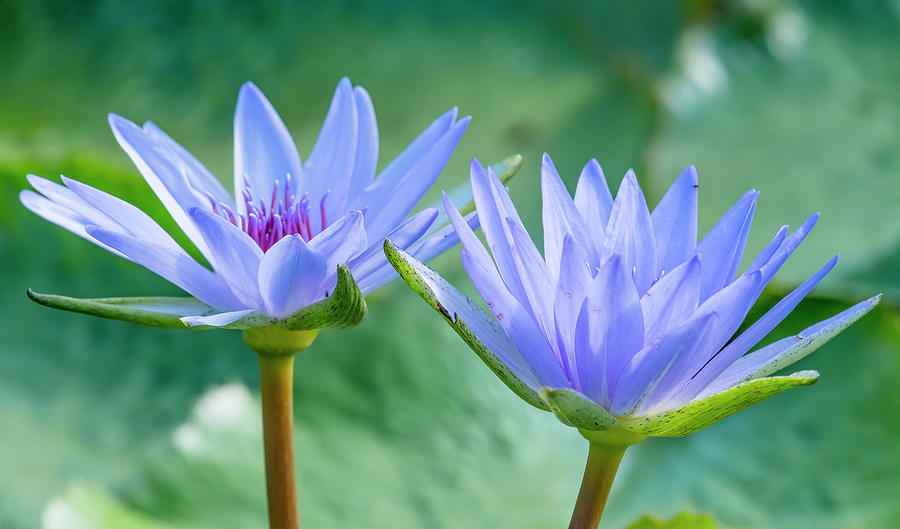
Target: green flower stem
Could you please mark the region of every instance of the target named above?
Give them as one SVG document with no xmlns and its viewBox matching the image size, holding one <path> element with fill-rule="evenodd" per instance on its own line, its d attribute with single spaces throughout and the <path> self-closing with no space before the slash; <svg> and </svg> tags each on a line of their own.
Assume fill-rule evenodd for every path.
<svg viewBox="0 0 900 529">
<path fill-rule="evenodd" d="M 299 529 L 293 438 L 293 393 L 292 389 L 294 354 L 310 346 L 318 331 L 292 331 L 276 328 L 247 329 L 244 333 L 244 340 L 250 348 L 257 352 L 260 370 L 267 496 L 270 529 Z"/>
<path fill-rule="evenodd" d="M 608 444 L 595 441 L 591 441 L 583 479 L 570 523 L 569 529 L 596 529 L 600 520 L 612 485 L 621 460 L 629 444 Z"/>
</svg>

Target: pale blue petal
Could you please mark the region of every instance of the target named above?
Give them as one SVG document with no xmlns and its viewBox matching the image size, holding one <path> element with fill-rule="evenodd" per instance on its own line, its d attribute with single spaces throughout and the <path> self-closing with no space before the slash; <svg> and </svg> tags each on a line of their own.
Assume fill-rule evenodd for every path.
<svg viewBox="0 0 900 529">
<path fill-rule="evenodd" d="M 258 285 L 259 265 L 264 254 L 257 243 L 239 228 L 219 216 L 195 207 L 190 212 L 192 218 L 211 249 L 211 254 L 208 258 L 214 270 L 223 278 L 237 298 L 241 300 L 245 307 L 263 309 Z"/>
<path fill-rule="evenodd" d="M 378 202 L 370 202 L 366 204 L 369 214 L 367 228 L 373 241 L 382 239 L 404 219 L 408 216 L 414 207 L 435 181 L 444 168 L 471 119 L 466 117 L 456 123 L 422 156 L 413 164 L 393 191 Z"/>
<path fill-rule="evenodd" d="M 325 278 L 326 283 L 331 283 L 324 288 L 331 288 L 336 280 L 337 268 L 338 264 L 346 264 L 359 255 L 367 248 L 368 244 L 363 214 L 359 211 L 354 210 L 342 217 L 309 241 L 309 248 L 325 258 L 327 272 Z"/>
<path fill-rule="evenodd" d="M 95 225 L 92 220 L 43 196 L 31 190 L 22 190 L 19 195 L 20 201 L 27 209 L 46 220 L 61 227 L 82 238 L 121 257 L 128 258 L 119 251 L 105 244 L 90 236 L 86 230 L 86 226 Z M 108 217 L 102 226 L 117 232 L 119 229 Z"/>
<path fill-rule="evenodd" d="M 287 316 L 316 301 L 320 294 L 320 288 L 328 272 L 326 255 L 314 252 L 299 235 L 291 235 L 283 238 L 272 246 L 263 256 L 258 268 L 258 279 L 260 295 L 265 306 L 265 314 L 278 318 Z"/>
<path fill-rule="evenodd" d="M 650 216 L 645 199 L 633 171 L 629 170 L 624 177 L 617 194 L 606 230 L 606 239 L 601 258 L 607 258 L 612 255 L 621 255 L 624 261 L 623 265 L 634 275 L 634 281 L 641 296 L 646 292 L 657 277 L 656 245 Z"/>
<path fill-rule="evenodd" d="M 749 273 L 758 270 L 770 260 L 783 243 L 786 237 L 789 227 L 784 224 L 778 231 L 772 240 L 754 259 L 748 267 L 745 273 Z"/>
<path fill-rule="evenodd" d="M 763 275 L 765 284 L 771 280 L 780 268 L 789 257 L 803 241 L 810 232 L 816 223 L 819 217 L 818 212 L 809 217 L 800 227 L 785 238 L 783 243 L 767 262 L 759 268 Z M 748 270 L 751 274 L 754 270 Z"/>
<path fill-rule="evenodd" d="M 180 318 L 188 327 L 201 326 L 207 326 L 220 327 L 228 325 L 240 319 L 253 313 L 252 309 L 218 313 L 206 316 L 187 316 Z"/>
<path fill-rule="evenodd" d="M 605 406 L 609 403 L 609 399 L 615 389 L 613 385 L 626 364 L 643 346 L 644 329 L 639 296 L 624 259 L 618 255 L 613 255 L 598 271 L 592 282 L 585 301 L 581 308 L 576 326 L 575 346 L 576 350 L 576 373 L 581 392 L 593 400 Z"/>
<path fill-rule="evenodd" d="M 570 236 L 576 244 L 583 248 L 582 252 L 593 266 L 598 266 L 599 262 L 591 235 L 586 223 L 576 207 L 549 155 L 545 153 L 542 158 L 541 171 L 542 203 L 542 217 L 544 236 L 544 256 L 553 278 L 558 277 L 563 243 L 566 236 Z"/>
<path fill-rule="evenodd" d="M 159 275 L 205 303 L 220 310 L 227 311 L 248 308 L 233 295 L 223 279 L 198 263 L 183 250 L 179 251 L 125 234 L 102 229 L 94 226 L 87 226 L 87 233 L 103 244 L 115 249 L 128 259 Z"/>
<path fill-rule="evenodd" d="M 555 327 L 553 312 L 553 301 L 555 294 L 555 286 L 547 266 L 521 222 L 517 222 L 507 217 L 506 221 L 513 243 L 512 250 L 516 266 L 523 284 L 530 308 L 545 336 L 553 336 Z"/>
<path fill-rule="evenodd" d="M 456 123 L 457 109 L 453 108 L 430 124 L 403 152 L 391 161 L 388 165 L 365 190 L 362 194 L 357 196 L 355 200 L 349 203 L 348 207 L 355 209 L 363 209 L 371 205 L 380 205 L 386 202 L 387 198 L 397 190 L 398 186 L 416 163 L 432 149 L 435 145 L 450 129 Z"/>
<path fill-rule="evenodd" d="M 182 230 L 205 257 L 209 258 L 209 247 L 187 212 L 194 207 L 209 209 L 210 205 L 204 189 L 194 188 L 188 180 L 186 166 L 177 159 L 172 159 L 168 150 L 162 148 L 142 129 L 135 124 L 115 114 L 109 114 L 109 123 L 118 142 L 132 160 L 153 191 Z"/>
<path fill-rule="evenodd" d="M 427 208 L 415 214 L 404 221 L 386 236 L 395 246 L 406 251 L 428 231 L 438 214 L 437 208 Z M 348 262 L 355 279 L 358 283 L 369 274 L 381 267 L 387 263 L 382 246 L 382 241 L 370 241 L 367 249 L 362 253 Z"/>
<path fill-rule="evenodd" d="M 354 97 L 356 105 L 358 134 L 357 141 L 357 148 L 353 168 L 353 174 L 350 185 L 349 200 L 361 193 L 372 181 L 376 172 L 379 147 L 378 131 L 376 117 L 370 96 L 362 87 L 357 86 L 354 90 Z"/>
<path fill-rule="evenodd" d="M 652 342 L 672 328 L 678 325 L 692 315 L 699 305 L 700 289 L 701 258 L 696 256 L 690 260 L 676 267 L 655 283 L 641 299 L 645 328 L 645 342 Z"/>
<path fill-rule="evenodd" d="M 357 151 L 358 125 L 356 104 L 350 79 L 344 77 L 338 84 L 329 109 L 317 140 L 311 153 L 303 166 L 305 178 L 300 194 L 308 193 L 313 204 L 318 204 L 327 192 L 328 196 L 324 204 L 328 219 L 344 212 L 354 169 L 354 164 Z"/>
<path fill-rule="evenodd" d="M 555 323 L 555 330 L 557 341 L 557 358 L 566 371 L 567 375 L 571 378 L 575 370 L 575 326 L 571 323 L 576 321 L 580 310 L 584 302 L 592 280 L 591 271 L 586 257 L 581 246 L 574 242 L 573 238 L 567 235 L 563 241 L 561 260 L 553 308 Z"/>
<path fill-rule="evenodd" d="M 701 300 L 705 300 L 733 280 L 742 257 L 758 194 L 754 189 L 746 193 L 715 225 L 700 242 L 697 246 L 696 253 L 703 258 L 701 277 Z"/>
<path fill-rule="evenodd" d="M 614 202 L 606 180 L 600 165 L 596 159 L 591 159 L 583 168 L 579 178 L 574 199 L 575 204 L 585 222 L 593 227 L 592 231 L 595 247 L 598 252 L 604 245 L 606 227 L 610 217 Z"/>
<path fill-rule="evenodd" d="M 295 186 L 305 178 L 301 166 L 300 158 L 295 145 L 286 127 L 271 104 L 252 82 L 243 84 L 239 92 L 234 119 L 234 179 L 239 212 L 244 214 L 244 202 L 240 198 L 241 191 L 248 182 L 254 196 L 266 200 L 272 196 L 276 180 L 280 190 L 285 189 L 287 174 L 291 175 L 291 181 Z"/>
<path fill-rule="evenodd" d="M 646 346 L 633 356 L 623 369 L 616 385 L 610 408 L 611 412 L 619 416 L 634 415 L 643 405 L 671 366 L 677 363 L 679 358 L 707 340 L 709 334 L 715 329 L 717 314 L 709 313 L 687 321 L 671 332 Z"/>
<path fill-rule="evenodd" d="M 880 293 L 830 318 L 811 326 L 796 334 L 780 340 L 740 358 L 719 375 L 714 381 L 694 398 L 701 398 L 722 391 L 734 385 L 748 380 L 767 376 L 799 360 L 816 350 L 871 310 L 881 301 Z"/>
<path fill-rule="evenodd" d="M 721 373 L 741 357 L 768 334 L 787 317 L 790 313 L 833 268 L 837 262 L 837 255 L 815 274 L 781 300 L 771 309 L 714 356 L 691 381 L 682 393 L 682 399 L 689 400 Z"/>
<path fill-rule="evenodd" d="M 201 193 L 207 193 L 217 201 L 230 206 L 233 205 L 233 199 L 218 179 L 198 160 L 183 147 L 171 138 L 154 123 L 148 121 L 143 124 L 143 130 L 150 140 L 156 143 L 157 147 L 166 152 L 168 159 L 182 163 L 186 171 L 188 184 Z"/>
<path fill-rule="evenodd" d="M 669 271 L 686 261 L 694 251 L 697 243 L 698 188 L 699 184 L 697 172 L 693 165 L 684 170 L 660 201 L 651 214 L 651 219 L 656 240 L 658 272 Z"/>
</svg>

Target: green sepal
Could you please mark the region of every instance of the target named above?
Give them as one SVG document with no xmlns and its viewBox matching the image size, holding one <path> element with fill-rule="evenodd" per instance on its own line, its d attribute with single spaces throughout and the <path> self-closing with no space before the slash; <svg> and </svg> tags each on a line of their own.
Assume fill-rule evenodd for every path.
<svg viewBox="0 0 900 529">
<path fill-rule="evenodd" d="M 80 298 L 38 293 L 28 288 L 27 293 L 29 298 L 38 303 L 48 307 L 134 323 L 147 326 L 175 329 L 192 329 L 179 319 L 185 315 L 203 316 L 213 314 L 217 310 L 192 297 L 125 297 L 103 298 Z M 209 327 L 193 327 L 199 329 Z"/>
<path fill-rule="evenodd" d="M 337 282 L 334 290 L 323 299 L 304 308 L 281 320 L 274 320 L 274 324 L 291 330 L 336 329 L 352 327 L 362 322 L 367 312 L 367 305 L 363 295 L 349 269 L 345 264 L 339 264 L 337 268 Z"/>
<path fill-rule="evenodd" d="M 570 389 L 553 389 L 545 387 L 540 389 L 540 395 L 554 414 L 563 424 L 583 430 L 598 431 L 610 430 L 619 427 L 621 422 L 602 407 L 580 393 Z"/>
<path fill-rule="evenodd" d="M 709 396 L 693 401 L 679 407 L 642 417 L 623 421 L 623 425 L 626 429 L 651 436 L 674 437 L 686 436 L 709 426 L 729 416 L 760 402 L 785 390 L 798 386 L 810 385 L 818 381 L 818 372 L 810 370 L 797 372 L 790 375 L 761 378 L 747 381 Z"/>
<path fill-rule="evenodd" d="M 392 244 L 387 238 L 384 243 L 384 250 L 386 257 L 406 283 L 436 311 L 441 314 L 444 319 L 493 372 L 517 395 L 530 404 L 542 410 L 549 411 L 549 407 L 536 391 L 514 374 L 509 367 L 492 352 L 472 330 L 470 326 L 456 312 L 451 313 L 425 281 L 426 277 L 441 288 L 443 294 L 462 306 L 467 306 L 482 317 L 494 327 L 494 318 L 456 289 L 428 267 L 413 258 Z M 497 332 L 503 334 L 498 328 Z"/>
</svg>

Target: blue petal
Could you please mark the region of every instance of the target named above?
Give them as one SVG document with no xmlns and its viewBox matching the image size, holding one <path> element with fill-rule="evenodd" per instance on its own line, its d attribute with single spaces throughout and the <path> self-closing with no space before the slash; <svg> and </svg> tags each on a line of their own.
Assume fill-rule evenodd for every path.
<svg viewBox="0 0 900 529">
<path fill-rule="evenodd" d="M 386 236 L 395 246 L 406 251 L 411 245 L 417 241 L 429 230 L 438 214 L 438 210 L 434 208 L 427 208 L 415 214 L 404 221 Z M 353 272 L 354 279 L 359 283 L 369 274 L 387 264 L 382 246 L 379 241 L 372 241 L 367 249 L 347 264 Z"/>
<path fill-rule="evenodd" d="M 615 389 L 613 385 L 624 367 L 631 358 L 643 345 L 644 330 L 639 296 L 623 257 L 614 254 L 598 271 L 592 282 L 585 301 L 581 308 L 576 325 L 575 350 L 576 377 L 582 393 L 604 406 L 608 405 L 610 397 Z"/>
<path fill-rule="evenodd" d="M 506 221 L 513 243 L 512 250 L 516 266 L 523 284 L 531 311 L 545 336 L 555 336 L 555 327 L 553 315 L 553 302 L 555 290 L 549 270 L 521 222 L 507 217 Z"/>
<path fill-rule="evenodd" d="M 222 327 L 230 324 L 254 312 L 252 309 L 218 313 L 207 316 L 187 316 L 180 318 L 188 327 L 201 326 L 205 326 Z"/>
<path fill-rule="evenodd" d="M 133 123 L 115 114 L 109 114 L 109 123 L 117 140 L 132 160 L 149 185 L 178 225 L 204 256 L 209 257 L 209 248 L 199 231 L 188 214 L 189 210 L 194 207 L 209 208 L 209 201 L 205 194 L 209 190 L 193 187 L 184 170 L 187 166 L 178 158 L 173 159 L 169 150 L 161 147 L 142 129 Z"/>
<path fill-rule="evenodd" d="M 696 256 L 689 261 L 678 266 L 666 274 L 651 287 L 641 300 L 645 326 L 645 339 L 648 343 L 654 341 L 670 329 L 678 325 L 694 313 L 699 304 L 701 261 L 700 256 Z"/>
<path fill-rule="evenodd" d="M 262 300 L 266 308 L 265 313 L 270 316 L 278 318 L 287 316 L 316 301 L 320 293 L 320 288 L 328 271 L 325 255 L 313 251 L 299 235 L 291 235 L 283 238 L 272 246 L 263 256 L 258 268 L 258 283 Z"/>
<path fill-rule="evenodd" d="M 582 217 L 588 224 L 595 227 L 592 231 L 594 235 L 594 244 L 598 251 L 604 244 L 606 227 L 614 204 L 612 196 L 600 165 L 596 159 L 591 159 L 583 168 L 578 181 L 574 198 L 574 202 Z"/>
<path fill-rule="evenodd" d="M 643 295 L 657 277 L 657 268 L 656 245 L 650 216 L 645 199 L 633 171 L 629 170 L 624 177 L 617 194 L 606 230 L 606 239 L 601 258 L 607 258 L 611 255 L 622 255 L 626 269 L 633 271 L 634 278 L 639 294 Z"/>
<path fill-rule="evenodd" d="M 327 272 L 325 281 L 333 283 L 336 279 L 337 267 L 340 264 L 345 264 L 362 253 L 368 245 L 363 214 L 359 211 L 354 210 L 339 219 L 322 232 L 309 241 L 309 248 L 325 258 Z"/>
<path fill-rule="evenodd" d="M 370 217 L 366 225 L 372 240 L 381 240 L 405 218 L 406 218 L 441 173 L 471 119 L 466 117 L 451 126 L 447 132 L 422 156 L 414 163 L 392 191 L 380 199 L 374 199 L 366 204 Z M 376 179 L 376 186 L 381 178 Z"/>
<path fill-rule="evenodd" d="M 211 254 L 208 258 L 214 270 L 223 278 L 237 298 L 241 300 L 245 307 L 262 309 L 262 302 L 259 295 L 259 263 L 263 256 L 263 252 L 254 240 L 240 229 L 224 219 L 205 210 L 194 208 L 189 213 L 211 249 Z"/>
<path fill-rule="evenodd" d="M 789 227 L 784 224 L 778 231 L 770 243 L 756 256 L 747 269 L 746 273 L 748 273 L 759 269 L 768 262 L 773 257 L 775 253 L 782 245 L 786 237 Z"/>
<path fill-rule="evenodd" d="M 240 197 L 241 190 L 245 188 L 245 182 L 252 188 L 253 196 L 265 199 L 272 196 L 276 180 L 280 189 L 285 189 L 287 179 L 286 175 L 290 174 L 292 183 L 302 182 L 305 177 L 302 171 L 299 154 L 289 132 L 271 104 L 253 83 L 247 82 L 240 88 L 234 119 L 234 179 L 236 196 Z M 238 198 L 237 205 L 240 213 L 244 213 L 244 202 Z"/>
<path fill-rule="evenodd" d="M 357 86 L 354 90 L 354 99 L 356 104 L 358 137 L 348 200 L 358 195 L 370 184 L 376 173 L 379 145 L 376 117 L 370 96 L 362 87 Z"/>
<path fill-rule="evenodd" d="M 311 153 L 303 166 L 305 177 L 299 195 L 308 194 L 313 204 L 318 204 L 326 192 L 328 196 L 325 205 L 328 219 L 344 212 L 354 169 L 354 164 L 357 151 L 358 125 L 356 104 L 352 86 L 349 79 L 345 77 L 338 84 L 329 109 L 317 140 Z"/>
<path fill-rule="evenodd" d="M 541 171 L 542 201 L 542 216 L 544 236 L 544 257 L 551 273 L 554 278 L 559 276 L 560 261 L 562 253 L 563 242 L 566 236 L 572 237 L 574 242 L 583 248 L 583 252 L 593 266 L 598 266 L 599 262 L 592 238 L 585 222 L 574 203 L 559 175 L 549 155 L 545 153 L 542 160 Z"/>
<path fill-rule="evenodd" d="M 132 261 L 141 265 L 179 287 L 205 303 L 220 310 L 227 311 L 242 309 L 247 307 L 234 296 L 226 284 L 221 278 L 198 263 L 183 250 L 179 251 L 125 234 L 102 229 L 94 226 L 87 226 L 88 234 L 103 244 L 115 249 Z"/>
<path fill-rule="evenodd" d="M 716 377 L 741 357 L 774 329 L 833 268 L 838 260 L 837 255 L 815 274 L 781 300 L 777 304 L 714 356 L 693 379 L 683 392 L 683 399 L 691 399 Z"/>
<path fill-rule="evenodd" d="M 688 259 L 695 249 L 697 242 L 698 191 L 699 183 L 697 172 L 693 165 L 684 170 L 660 201 L 651 214 L 651 219 L 655 235 L 659 272 L 670 271 Z"/>
<path fill-rule="evenodd" d="M 148 121 L 143 124 L 143 130 L 149 139 L 156 143 L 158 149 L 166 152 L 166 158 L 180 162 L 187 170 L 186 179 L 189 185 L 202 193 L 207 193 L 220 203 L 229 205 L 233 204 L 233 199 L 218 179 L 200 162 L 183 147 L 171 138 L 154 123 Z"/>
<path fill-rule="evenodd" d="M 701 277 L 701 301 L 706 299 L 732 281 L 735 277 L 739 265 L 741 261 L 758 194 L 754 189 L 746 193 L 716 224 L 699 243 L 695 252 L 703 258 Z"/>
<path fill-rule="evenodd" d="M 651 343 L 635 354 L 622 371 L 617 383 L 610 407 L 610 411 L 619 416 L 628 416 L 637 414 L 654 390 L 661 379 L 679 358 L 707 340 L 709 335 L 716 326 L 717 314 L 707 313 L 684 323 L 670 333 Z"/>
<path fill-rule="evenodd" d="M 575 369 L 575 324 L 580 310 L 584 302 L 592 280 L 590 268 L 582 247 L 575 243 L 573 238 L 567 235 L 563 241 L 562 253 L 553 310 L 555 322 L 555 331 L 557 339 L 557 357 L 566 372 L 571 379 Z"/>
<path fill-rule="evenodd" d="M 832 317 L 807 328 L 799 333 L 780 340 L 740 358 L 724 371 L 695 398 L 701 398 L 719 392 L 744 381 L 767 376 L 799 360 L 816 350 L 871 310 L 880 302 L 882 296 L 879 294 L 860 303 Z"/>
</svg>

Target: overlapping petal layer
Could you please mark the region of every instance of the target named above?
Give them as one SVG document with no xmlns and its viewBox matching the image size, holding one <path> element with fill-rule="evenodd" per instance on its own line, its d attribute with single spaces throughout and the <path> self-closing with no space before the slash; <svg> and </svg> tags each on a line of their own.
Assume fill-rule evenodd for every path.
<svg viewBox="0 0 900 529">
<path fill-rule="evenodd" d="M 554 411 L 565 423 L 586 430 L 628 430 L 640 435 L 684 435 L 790 387 L 815 382 L 815 371 L 784 377 L 763 378 L 813 351 L 879 303 L 878 295 L 798 334 L 747 354 L 759 341 L 772 331 L 836 264 L 837 256 L 739 335 L 735 335 L 759 295 L 816 223 L 816 214 L 791 233 L 784 226 L 743 272 L 740 268 L 758 194 L 749 190 L 701 240 L 697 240 L 698 173 L 692 166 L 685 170 L 651 212 L 632 170 L 625 175 L 614 200 L 598 163 L 592 159 L 582 170 L 574 198 L 570 196 L 550 158 L 544 155 L 541 171 L 543 195 L 544 255 L 539 254 L 497 176 L 473 160 L 470 177 L 488 252 L 445 195 L 444 205 L 463 245 L 462 262 L 490 314 L 485 313 L 402 249 L 386 244 L 387 256 L 405 279 L 461 333 L 469 344 L 511 388 L 533 405 Z"/>
<path fill-rule="evenodd" d="M 339 264 L 347 264 L 353 286 L 364 296 L 395 277 L 380 248 L 386 235 L 418 258 L 428 260 L 458 242 L 455 232 L 438 220 L 438 209 L 430 208 L 410 216 L 416 204 L 440 174 L 466 128 L 470 118 L 458 119 L 454 108 L 437 119 L 377 176 L 378 134 L 374 110 L 368 93 L 345 78 L 340 81 L 320 133 L 307 162 L 303 163 L 287 128 L 259 88 L 249 82 L 240 89 L 234 120 L 234 198 L 201 163 L 150 121 L 141 127 L 115 114 L 108 117 L 113 133 L 173 218 L 213 269 L 198 263 L 146 214 L 130 204 L 87 185 L 64 177 L 62 185 L 32 175 L 28 178 L 34 189 L 21 192 L 22 204 L 40 216 L 108 250 L 144 266 L 185 290 L 207 308 L 198 314 L 195 307 L 181 315 L 186 325 L 223 326 L 248 322 L 282 320 L 329 296 L 335 289 Z M 128 303 L 101 310 L 121 316 Z M 97 300 L 87 300 L 78 306 L 97 308 Z M 163 310 L 152 321 L 168 321 Z M 477 227 L 477 217 L 469 214 L 468 223 Z"/>
</svg>

